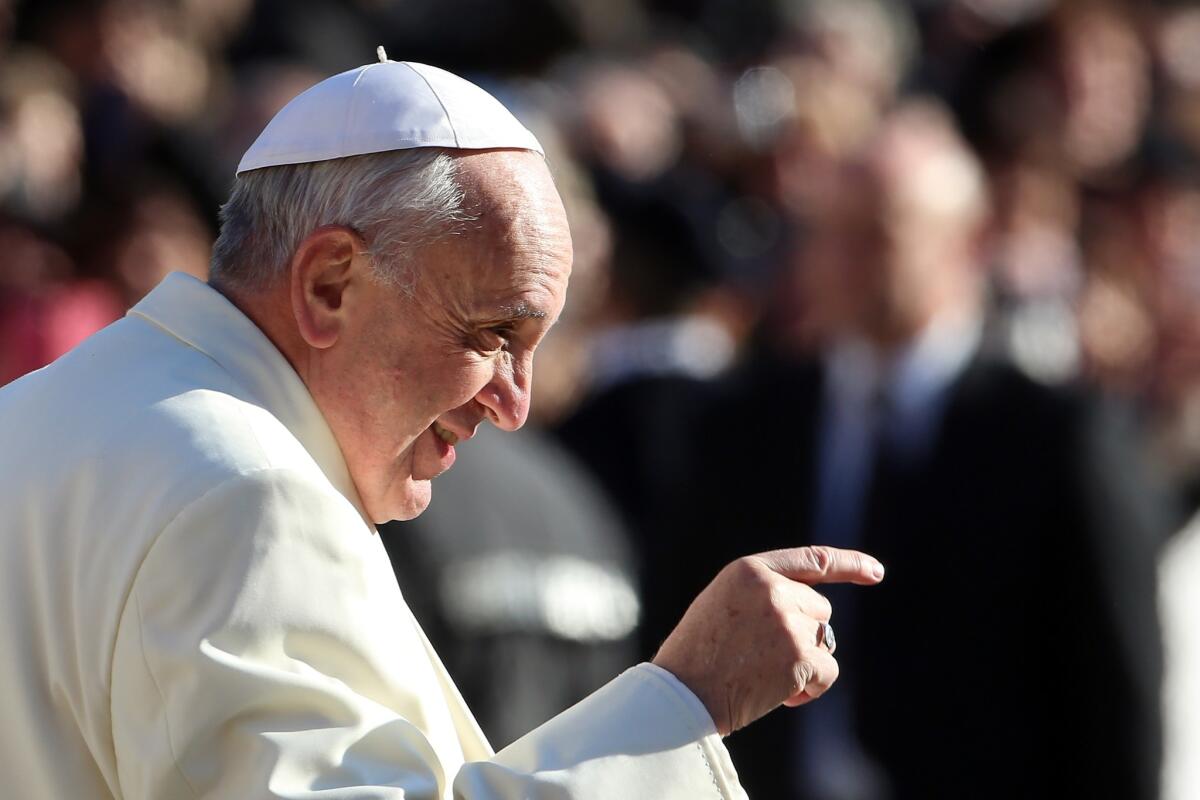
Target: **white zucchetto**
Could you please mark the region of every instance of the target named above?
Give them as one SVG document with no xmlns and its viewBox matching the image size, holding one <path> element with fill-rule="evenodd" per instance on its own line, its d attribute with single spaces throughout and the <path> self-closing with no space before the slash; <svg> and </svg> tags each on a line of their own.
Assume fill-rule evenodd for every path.
<svg viewBox="0 0 1200 800">
<path fill-rule="evenodd" d="M 394 150 L 427 147 L 470 149 L 512 148 L 545 153 L 535 137 L 500 102 L 478 86 L 442 69 L 416 63 L 381 60 L 328 78 L 298 95 L 276 114 L 241 159 L 236 174 L 265 167 L 310 162 Z"/>
</svg>

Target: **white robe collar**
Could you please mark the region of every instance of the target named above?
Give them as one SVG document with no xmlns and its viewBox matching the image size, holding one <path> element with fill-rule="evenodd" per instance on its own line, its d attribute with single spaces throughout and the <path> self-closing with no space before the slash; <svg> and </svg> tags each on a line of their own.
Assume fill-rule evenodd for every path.
<svg viewBox="0 0 1200 800">
<path fill-rule="evenodd" d="M 207 284 L 187 274 L 173 272 L 127 313 L 144 318 L 215 361 L 246 391 L 245 399 L 269 412 L 286 427 L 312 457 L 333 486 L 354 505 L 370 529 L 374 529 L 352 480 L 340 448 L 324 417 L 303 381 L 283 355 L 263 332 L 229 300 Z"/>
</svg>

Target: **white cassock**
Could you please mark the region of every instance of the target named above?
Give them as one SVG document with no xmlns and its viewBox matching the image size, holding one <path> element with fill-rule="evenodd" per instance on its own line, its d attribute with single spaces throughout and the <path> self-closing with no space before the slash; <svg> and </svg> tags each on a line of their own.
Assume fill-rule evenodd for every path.
<svg viewBox="0 0 1200 800">
<path fill-rule="evenodd" d="M 1164 752 L 1162 779 L 1162 800 L 1194 800 L 1200 796 L 1200 517 L 1195 517 L 1182 531 L 1178 532 L 1165 549 L 1160 560 L 1158 599 L 1163 631 L 1165 666 L 1163 686 Z"/>
<path fill-rule="evenodd" d="M 703 704 L 669 673 L 644 663 L 500 752 L 494 755 L 402 598 L 379 538 L 364 516 L 337 443 L 300 378 L 260 330 L 217 292 L 193 278 L 174 273 L 123 318 L 51 366 L 0 390 L 0 709 L 0 770 L 6 797 L 35 798 L 439 798 L 562 798 L 697 800 L 746 797 Z"/>
</svg>

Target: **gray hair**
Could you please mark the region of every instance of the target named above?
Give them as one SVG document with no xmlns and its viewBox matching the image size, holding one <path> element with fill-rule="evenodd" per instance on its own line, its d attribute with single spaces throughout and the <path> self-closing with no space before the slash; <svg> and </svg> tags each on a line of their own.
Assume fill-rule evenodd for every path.
<svg viewBox="0 0 1200 800">
<path fill-rule="evenodd" d="M 214 245 L 210 272 L 213 283 L 251 291 L 265 288 L 285 274 L 291 258 L 304 238 L 323 225 L 346 225 L 364 237 L 377 279 L 410 292 L 417 278 L 411 266 L 413 252 L 445 235 L 457 234 L 474 216 L 464 209 L 464 193 L 457 179 L 456 160 L 443 149 L 419 148 L 356 156 L 311 163 L 269 167 L 247 172 L 236 179 L 231 195 L 220 211 L 221 231 Z"/>
</svg>

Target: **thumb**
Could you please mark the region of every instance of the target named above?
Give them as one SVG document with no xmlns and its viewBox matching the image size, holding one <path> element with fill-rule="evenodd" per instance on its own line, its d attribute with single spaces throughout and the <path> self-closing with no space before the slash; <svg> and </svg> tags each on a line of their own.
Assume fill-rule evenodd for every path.
<svg viewBox="0 0 1200 800">
<path fill-rule="evenodd" d="M 773 571 L 793 580 L 807 584 L 840 583 L 852 583 L 862 585 L 875 585 L 884 578 L 884 567 L 878 560 L 862 552 L 824 546 L 781 549 L 758 554 L 755 558 L 760 559 Z"/>
</svg>

